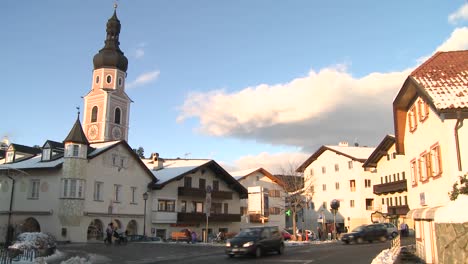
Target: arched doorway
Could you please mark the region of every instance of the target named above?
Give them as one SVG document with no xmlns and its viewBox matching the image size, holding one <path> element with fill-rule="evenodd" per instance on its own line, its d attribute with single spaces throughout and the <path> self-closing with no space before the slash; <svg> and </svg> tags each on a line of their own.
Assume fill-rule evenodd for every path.
<svg viewBox="0 0 468 264">
<path fill-rule="evenodd" d="M 119 230 L 122 230 L 122 225 L 121 221 L 117 219 L 113 219 L 114 227 Z"/>
<path fill-rule="evenodd" d="M 103 240 L 103 225 L 102 221 L 98 219 L 94 219 L 89 225 L 88 227 L 87 234 L 87 240 Z"/>
<path fill-rule="evenodd" d="M 40 232 L 40 227 L 39 223 L 35 218 L 31 217 L 28 217 L 23 223 L 21 227 L 21 231 L 22 233 L 27 232 Z"/>
<path fill-rule="evenodd" d="M 128 224 L 126 230 L 127 231 L 127 235 L 137 235 L 137 230 L 138 230 L 137 226 L 137 222 L 135 220 L 131 220 Z"/>
</svg>

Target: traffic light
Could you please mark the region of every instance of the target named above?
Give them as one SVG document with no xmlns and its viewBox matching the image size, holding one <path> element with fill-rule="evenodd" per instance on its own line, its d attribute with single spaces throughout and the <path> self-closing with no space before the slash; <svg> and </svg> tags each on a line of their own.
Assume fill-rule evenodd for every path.
<svg viewBox="0 0 468 264">
<path fill-rule="evenodd" d="M 288 216 L 291 216 L 291 209 L 289 209 L 284 213 Z"/>
</svg>

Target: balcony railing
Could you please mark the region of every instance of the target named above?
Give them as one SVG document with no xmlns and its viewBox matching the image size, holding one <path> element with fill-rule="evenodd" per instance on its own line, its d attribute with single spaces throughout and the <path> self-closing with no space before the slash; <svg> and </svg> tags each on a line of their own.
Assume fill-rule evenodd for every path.
<svg viewBox="0 0 468 264">
<path fill-rule="evenodd" d="M 388 206 L 388 214 L 391 215 L 405 215 L 409 212 L 409 208 L 408 205 L 403 205 L 399 206 Z"/>
<path fill-rule="evenodd" d="M 204 213 L 186 213 L 181 212 L 177 213 L 177 222 L 201 222 L 206 221 L 206 214 Z M 214 222 L 240 222 L 241 220 L 241 215 L 239 214 L 215 214 L 211 213 L 209 217 L 209 221 Z"/>
<path fill-rule="evenodd" d="M 188 196 L 192 197 L 205 198 L 206 196 L 206 190 L 197 188 L 179 187 L 178 188 L 178 195 L 181 196 Z M 232 200 L 233 193 L 229 191 L 212 191 L 212 199 Z"/>
<path fill-rule="evenodd" d="M 373 193 L 377 195 L 392 193 L 399 192 L 407 191 L 407 179 L 393 182 L 375 185 L 373 187 Z"/>
</svg>

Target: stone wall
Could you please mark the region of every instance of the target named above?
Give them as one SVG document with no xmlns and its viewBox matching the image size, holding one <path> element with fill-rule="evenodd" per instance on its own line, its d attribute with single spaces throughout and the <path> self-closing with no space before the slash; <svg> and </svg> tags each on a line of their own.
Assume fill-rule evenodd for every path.
<svg viewBox="0 0 468 264">
<path fill-rule="evenodd" d="M 435 228 L 437 243 L 438 263 L 463 264 L 468 263 L 468 222 L 463 223 L 436 223 Z"/>
</svg>

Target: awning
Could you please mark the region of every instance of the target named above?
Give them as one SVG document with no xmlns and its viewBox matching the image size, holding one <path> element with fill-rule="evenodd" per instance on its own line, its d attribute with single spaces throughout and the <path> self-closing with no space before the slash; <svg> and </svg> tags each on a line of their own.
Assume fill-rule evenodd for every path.
<svg viewBox="0 0 468 264">
<path fill-rule="evenodd" d="M 409 211 L 406 215 L 406 218 L 417 220 L 434 220 L 434 218 L 436 211 L 442 206 L 436 206 L 434 207 L 428 207 L 413 209 Z"/>
</svg>

